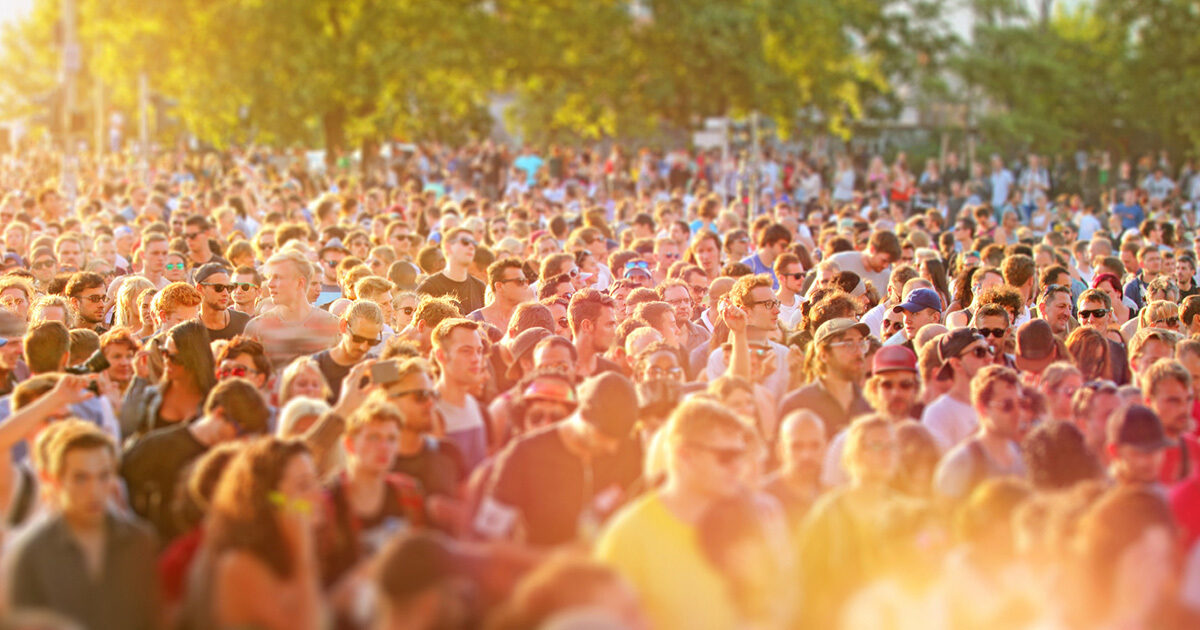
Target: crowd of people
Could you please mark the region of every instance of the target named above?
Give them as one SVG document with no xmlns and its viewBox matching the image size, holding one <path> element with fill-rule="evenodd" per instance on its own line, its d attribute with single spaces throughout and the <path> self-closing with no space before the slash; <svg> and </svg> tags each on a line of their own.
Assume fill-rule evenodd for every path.
<svg viewBox="0 0 1200 630">
<path fill-rule="evenodd" d="M 311 173 L 300 156 L 254 148 L 164 155 L 147 165 L 112 157 L 79 164 L 76 196 L 60 183 L 58 156 L 37 151 L 0 163 L 0 516 L 0 629 L 373 628 L 387 629 L 1190 628 L 1200 621 L 1200 301 L 1200 171 L 1156 155 L 1113 163 L 1108 154 L 963 165 L 955 154 L 929 160 L 916 176 L 905 158 L 782 154 L 726 163 L 713 153 L 509 149 L 488 143 L 453 149 L 434 145 L 352 172 Z"/>
</svg>

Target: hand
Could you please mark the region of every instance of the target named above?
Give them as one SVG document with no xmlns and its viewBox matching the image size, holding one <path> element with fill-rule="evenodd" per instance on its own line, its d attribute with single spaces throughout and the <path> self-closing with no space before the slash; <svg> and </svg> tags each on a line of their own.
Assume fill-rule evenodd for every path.
<svg viewBox="0 0 1200 630">
<path fill-rule="evenodd" d="M 150 380 L 150 357 L 148 352 L 144 350 L 140 350 L 135 354 L 134 367 L 135 375 L 143 379 Z"/>
<path fill-rule="evenodd" d="M 68 374 L 64 374 L 50 391 L 48 395 L 62 406 L 67 406 L 88 400 L 93 397 L 93 392 L 88 389 L 94 377 L 90 377 Z"/>
<path fill-rule="evenodd" d="M 365 400 L 373 385 L 368 370 L 374 364 L 376 360 L 364 360 L 354 366 L 343 380 L 341 391 L 338 399 L 332 410 L 343 418 L 348 418 Z"/>
<path fill-rule="evenodd" d="M 722 318 L 725 323 L 732 333 L 742 334 L 746 331 L 747 325 L 747 315 L 744 309 L 734 305 L 726 300 L 722 300 L 720 309 Z"/>
</svg>

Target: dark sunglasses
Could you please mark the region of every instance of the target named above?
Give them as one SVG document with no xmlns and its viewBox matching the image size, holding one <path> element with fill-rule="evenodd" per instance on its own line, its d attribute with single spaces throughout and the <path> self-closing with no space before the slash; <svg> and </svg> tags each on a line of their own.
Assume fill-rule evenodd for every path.
<svg viewBox="0 0 1200 630">
<path fill-rule="evenodd" d="M 1005 336 L 1007 329 L 1003 328 L 975 328 L 975 331 L 982 336 L 986 338 L 987 337 L 1001 338 Z"/>
<path fill-rule="evenodd" d="M 51 260 L 47 261 L 42 261 L 34 263 L 31 267 L 35 270 L 45 269 L 55 266 L 55 261 Z"/>
<path fill-rule="evenodd" d="M 1164 325 L 1172 327 L 1179 325 L 1180 321 L 1179 316 L 1172 316 L 1165 319 L 1155 321 L 1154 324 L 1157 325 Z"/>
<path fill-rule="evenodd" d="M 248 291 L 259 288 L 256 284 L 249 283 L 233 283 L 231 286 L 234 288 L 239 289 L 244 291 Z"/>
<path fill-rule="evenodd" d="M 382 338 L 370 338 L 351 333 L 350 332 L 351 342 L 357 344 L 366 343 L 373 348 L 383 342 Z"/>
<path fill-rule="evenodd" d="M 747 452 L 746 448 L 730 447 L 718 447 L 696 442 L 692 442 L 688 444 L 694 448 L 705 451 L 713 455 L 716 460 L 723 466 L 727 466 L 741 459 L 746 456 Z"/>
<path fill-rule="evenodd" d="M 207 287 L 219 293 L 223 293 L 227 291 L 231 292 L 239 285 L 235 284 L 207 283 L 202 282 L 201 286 Z"/>
<path fill-rule="evenodd" d="M 473 247 L 477 247 L 477 244 L 475 240 L 464 236 L 459 238 L 453 242 L 460 245 L 469 245 Z"/>
<path fill-rule="evenodd" d="M 421 388 L 415 389 L 403 390 L 389 394 L 391 398 L 398 398 L 411 395 L 414 396 L 415 401 L 419 403 L 424 403 L 431 400 L 435 401 L 439 399 L 440 395 L 436 390 Z"/>
<path fill-rule="evenodd" d="M 785 274 L 781 274 L 785 277 L 791 278 L 795 280 L 803 280 L 806 274 L 803 272 L 796 272 L 798 273 Z"/>
<path fill-rule="evenodd" d="M 898 321 L 884 320 L 883 325 L 885 330 L 895 329 L 899 329 L 903 328 L 903 321 Z"/>
<path fill-rule="evenodd" d="M 80 298 L 89 302 L 93 304 L 99 304 L 104 302 L 106 298 L 104 294 L 93 294 L 95 295 L 84 296 L 80 296 Z"/>
<path fill-rule="evenodd" d="M 1109 310 L 1105 308 L 1097 308 L 1099 309 L 1083 310 L 1079 311 L 1079 319 L 1098 318 L 1103 318 L 1107 316 L 1109 312 Z"/>
<path fill-rule="evenodd" d="M 186 239 L 190 240 L 195 238 L 201 235 L 203 233 L 201 232 L 188 232 L 184 235 Z"/>
</svg>

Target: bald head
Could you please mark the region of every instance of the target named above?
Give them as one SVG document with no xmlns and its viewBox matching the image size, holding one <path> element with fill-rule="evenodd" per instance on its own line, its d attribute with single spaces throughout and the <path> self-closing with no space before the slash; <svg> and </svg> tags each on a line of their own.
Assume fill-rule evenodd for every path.
<svg viewBox="0 0 1200 630">
<path fill-rule="evenodd" d="M 725 296 L 730 291 L 733 286 L 735 281 L 732 277 L 720 276 L 713 280 L 709 287 L 708 295 L 710 307 L 715 308 L 721 298 Z"/>
<path fill-rule="evenodd" d="M 799 410 L 788 414 L 781 423 L 779 438 L 780 459 L 784 474 L 806 477 L 815 477 L 819 475 L 827 443 L 826 429 L 823 420 L 810 410 Z"/>
</svg>

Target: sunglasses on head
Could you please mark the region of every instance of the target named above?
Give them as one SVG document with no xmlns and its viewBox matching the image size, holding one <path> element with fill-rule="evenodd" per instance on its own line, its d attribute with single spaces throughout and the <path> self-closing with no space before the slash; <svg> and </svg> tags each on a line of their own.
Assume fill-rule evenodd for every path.
<svg viewBox="0 0 1200 630">
<path fill-rule="evenodd" d="M 227 291 L 231 292 L 239 285 L 235 284 L 207 283 L 202 282 L 201 286 L 209 288 L 219 293 L 223 293 Z"/>
<path fill-rule="evenodd" d="M 649 264 L 645 261 L 641 260 L 631 260 L 625 264 L 625 270 L 628 271 L 636 268 L 645 270 L 649 268 Z"/>
</svg>

